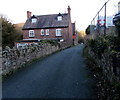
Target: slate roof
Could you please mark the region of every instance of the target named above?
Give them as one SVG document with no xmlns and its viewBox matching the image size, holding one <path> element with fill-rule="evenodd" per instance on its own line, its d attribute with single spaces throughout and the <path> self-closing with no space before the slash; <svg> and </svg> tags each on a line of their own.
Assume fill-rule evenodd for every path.
<svg viewBox="0 0 120 100">
<path fill-rule="evenodd" d="M 57 16 L 61 15 L 59 14 L 61 13 L 57 14 L 45 15 L 37 16 L 33 15 L 32 17 L 26 20 L 26 22 L 23 27 L 23 30 L 28 29 L 38 29 L 51 28 L 55 28 L 68 27 L 70 18 L 68 14 L 67 13 L 63 14 L 61 14 L 62 16 L 62 21 L 58 21 L 57 18 Z M 36 18 L 35 17 L 37 18 L 37 22 L 36 23 L 32 23 L 32 18 Z"/>
</svg>

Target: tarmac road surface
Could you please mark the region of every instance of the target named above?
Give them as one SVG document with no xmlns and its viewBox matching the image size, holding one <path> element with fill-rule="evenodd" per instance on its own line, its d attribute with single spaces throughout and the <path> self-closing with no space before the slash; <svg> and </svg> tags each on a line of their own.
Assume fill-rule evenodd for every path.
<svg viewBox="0 0 120 100">
<path fill-rule="evenodd" d="M 15 73 L 3 81 L 3 98 L 96 98 L 95 92 L 94 89 L 95 82 L 90 76 L 89 78 L 90 73 L 88 69 L 86 68 L 85 63 L 85 59 L 82 55 L 83 50 L 84 46 L 85 45 L 81 44 L 64 50 L 47 57 L 30 65 L 23 69 Z"/>
</svg>

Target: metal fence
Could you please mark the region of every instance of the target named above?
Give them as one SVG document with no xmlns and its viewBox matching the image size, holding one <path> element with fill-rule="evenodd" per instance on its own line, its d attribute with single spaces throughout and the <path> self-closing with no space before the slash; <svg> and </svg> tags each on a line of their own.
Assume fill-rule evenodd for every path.
<svg viewBox="0 0 120 100">
<path fill-rule="evenodd" d="M 113 19 L 115 14 L 118 13 L 119 9 L 118 4 L 119 1 L 120 3 L 120 0 L 106 0 L 106 1 L 100 9 L 92 20 L 90 26 L 90 33 L 92 34 L 103 35 L 110 34 L 114 34 L 115 36 L 115 27 L 113 23 Z"/>
</svg>

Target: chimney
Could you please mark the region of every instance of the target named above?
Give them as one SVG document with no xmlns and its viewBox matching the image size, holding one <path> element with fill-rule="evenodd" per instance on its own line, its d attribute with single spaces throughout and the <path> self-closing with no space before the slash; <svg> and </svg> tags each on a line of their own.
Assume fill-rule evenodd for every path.
<svg viewBox="0 0 120 100">
<path fill-rule="evenodd" d="M 70 16 L 71 12 L 71 9 L 69 5 L 67 9 L 68 9 L 68 13 Z"/>
<path fill-rule="evenodd" d="M 120 11 L 120 2 L 118 2 L 118 14 Z"/>
<path fill-rule="evenodd" d="M 31 17 L 32 12 L 28 11 L 27 12 L 27 19 Z"/>
</svg>

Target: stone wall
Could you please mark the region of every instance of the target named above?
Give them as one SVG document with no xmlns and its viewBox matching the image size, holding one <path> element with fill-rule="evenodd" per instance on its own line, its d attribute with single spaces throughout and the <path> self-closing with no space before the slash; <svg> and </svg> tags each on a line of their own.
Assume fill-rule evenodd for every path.
<svg viewBox="0 0 120 100">
<path fill-rule="evenodd" d="M 55 52 L 66 48 L 71 46 L 70 44 L 63 42 L 64 43 L 59 43 L 59 45 L 54 45 L 46 43 L 41 44 L 37 45 L 31 45 L 27 46 L 24 48 L 14 49 L 16 48 L 11 49 L 8 47 L 6 47 L 4 51 L 2 53 L 2 74 L 5 75 L 11 71 L 17 69 L 21 67 L 27 63 L 33 61 L 35 59 L 37 59 L 43 57 L 47 55 L 49 55 Z"/>
<path fill-rule="evenodd" d="M 2 75 L 1 77 L 2 69 L 2 47 L 0 45 L 0 100 L 2 99 Z"/>
<path fill-rule="evenodd" d="M 101 59 L 99 59 L 90 49 L 89 51 L 89 55 L 90 53 L 91 57 L 94 57 L 94 59 L 98 67 L 102 69 L 104 74 L 107 78 L 107 80 L 108 78 L 111 82 L 112 78 L 116 77 L 119 81 L 120 79 L 120 62 L 119 64 L 120 60 L 120 52 L 116 53 L 117 54 L 112 54 L 111 56 L 111 54 L 107 52 L 102 54 Z"/>
</svg>

